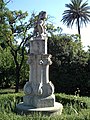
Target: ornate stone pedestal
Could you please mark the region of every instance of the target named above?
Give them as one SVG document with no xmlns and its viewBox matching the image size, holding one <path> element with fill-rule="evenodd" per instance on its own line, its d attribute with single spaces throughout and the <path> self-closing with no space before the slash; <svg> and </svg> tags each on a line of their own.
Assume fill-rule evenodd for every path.
<svg viewBox="0 0 90 120">
<path fill-rule="evenodd" d="M 25 84 L 24 89 L 25 96 L 23 98 L 23 102 L 17 105 L 16 107 L 18 112 L 22 113 L 22 112 L 26 114 L 33 112 L 37 112 L 52 113 L 57 113 L 61 114 L 62 112 L 63 107 L 62 104 L 55 102 L 54 87 L 54 86 L 49 80 L 49 65 L 53 64 L 52 63 L 51 59 L 51 55 L 49 54 L 47 54 L 47 37 L 45 36 L 37 36 L 33 38 L 34 39 L 30 41 L 30 52 L 29 56 L 28 63 L 30 66 L 30 74 L 29 81 Z"/>
</svg>

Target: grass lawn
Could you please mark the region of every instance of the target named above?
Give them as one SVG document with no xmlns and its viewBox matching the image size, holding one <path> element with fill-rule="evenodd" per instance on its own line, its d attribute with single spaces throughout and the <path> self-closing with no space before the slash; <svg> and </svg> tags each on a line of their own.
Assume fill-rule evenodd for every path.
<svg viewBox="0 0 90 120">
<path fill-rule="evenodd" d="M 42 115 L 41 113 L 37 114 L 36 113 L 31 115 L 25 116 L 27 115 L 17 115 L 14 111 L 14 109 L 17 103 L 20 103 L 18 102 L 22 101 L 22 96 L 25 94 L 21 91 L 18 93 L 14 93 L 14 90 L 10 89 L 5 89 L 7 90 L 0 90 L 0 120 L 90 120 L 90 98 L 88 97 L 82 97 L 70 95 L 63 94 L 59 93 L 55 94 L 56 96 L 56 101 L 60 102 L 62 103 L 64 107 L 63 110 L 62 115 L 50 116 Z"/>
</svg>

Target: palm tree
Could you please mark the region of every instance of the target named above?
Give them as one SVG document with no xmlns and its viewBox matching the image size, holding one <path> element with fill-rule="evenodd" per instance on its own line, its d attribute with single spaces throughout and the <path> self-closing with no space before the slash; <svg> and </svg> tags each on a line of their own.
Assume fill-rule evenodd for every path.
<svg viewBox="0 0 90 120">
<path fill-rule="evenodd" d="M 86 26 L 86 25 L 90 20 L 90 5 L 89 7 L 87 1 L 83 3 L 82 4 L 83 0 L 71 0 L 71 3 L 67 4 L 65 4 L 65 7 L 69 8 L 68 9 L 64 11 L 63 15 L 62 13 L 63 17 L 61 21 L 64 21 L 62 22 L 68 26 L 66 27 L 70 27 L 71 26 L 72 27 L 74 23 L 75 21 L 78 28 L 78 33 L 80 36 L 80 32 L 81 24 L 82 26 L 84 22 L 85 26 Z"/>
</svg>

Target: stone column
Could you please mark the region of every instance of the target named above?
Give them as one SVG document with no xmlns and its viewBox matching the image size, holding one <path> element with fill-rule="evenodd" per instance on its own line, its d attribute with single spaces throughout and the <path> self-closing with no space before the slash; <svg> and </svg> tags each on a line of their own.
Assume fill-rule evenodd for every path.
<svg viewBox="0 0 90 120">
<path fill-rule="evenodd" d="M 42 11 L 39 14 L 39 19 L 35 25 L 36 25 L 34 29 L 34 36 L 32 40 L 30 40 L 30 51 L 29 56 L 28 63 L 30 67 L 30 70 L 29 81 L 25 84 L 24 89 L 25 96 L 23 96 L 23 102 L 17 105 L 17 109 L 21 111 L 22 112 L 31 112 L 29 111 L 37 112 L 35 111 L 41 112 L 39 111 L 46 112 L 57 112 L 61 114 L 63 106 L 62 105 L 62 104 L 55 102 L 54 87 L 54 86 L 49 80 L 49 65 L 53 64 L 52 63 L 51 58 L 52 57 L 51 55 L 47 53 L 47 37 L 45 24 L 46 12 Z"/>
<path fill-rule="evenodd" d="M 31 41 L 30 42 L 30 53 L 28 62 L 30 66 L 30 75 L 29 82 L 26 83 L 24 87 L 24 91 L 26 95 L 23 98 L 25 104 L 34 106 L 35 107 L 45 107 L 50 106 L 48 107 L 54 106 L 55 97 L 53 93 L 54 93 L 54 88 L 53 84 L 49 81 L 49 64 L 50 66 L 52 64 L 51 59 L 51 55 L 49 54 L 47 54 L 47 38 L 41 39 L 43 38 L 35 38 Z M 46 99 L 45 97 L 50 97 Z"/>
</svg>

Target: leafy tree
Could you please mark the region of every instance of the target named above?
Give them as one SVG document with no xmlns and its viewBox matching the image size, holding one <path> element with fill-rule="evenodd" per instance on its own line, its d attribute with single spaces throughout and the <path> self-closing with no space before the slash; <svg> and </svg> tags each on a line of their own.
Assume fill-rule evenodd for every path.
<svg viewBox="0 0 90 120">
<path fill-rule="evenodd" d="M 72 27 L 74 23 L 75 21 L 78 28 L 78 33 L 80 36 L 80 29 L 81 25 L 85 24 L 86 25 L 90 20 L 90 6 L 88 6 L 88 2 L 87 1 L 83 3 L 83 0 L 71 0 L 71 3 L 67 4 L 65 4 L 65 5 L 68 9 L 64 11 L 62 20 L 60 20 L 64 22 L 63 23 L 67 25 L 67 27 L 71 26 Z"/>
<path fill-rule="evenodd" d="M 84 96 L 86 92 L 88 92 L 87 86 L 89 74 L 88 74 L 86 69 L 88 60 L 88 55 L 83 49 L 83 47 L 80 40 L 78 35 L 54 35 L 50 37 L 49 38 L 49 53 L 52 54 L 52 59 L 53 63 L 50 67 L 50 80 L 54 83 L 55 87 L 55 92 L 64 92 L 70 94 L 74 94 L 74 93 L 78 87 L 81 91 Z"/>
<path fill-rule="evenodd" d="M 2 49 L 4 48 L 0 47 L 0 87 L 5 88 L 9 87 L 13 84 L 11 83 L 14 83 L 15 73 L 14 75 L 15 71 L 15 67 L 14 63 L 13 58 L 10 52 L 10 48 L 9 47 Z"/>
<path fill-rule="evenodd" d="M 48 33 L 48 36 L 51 36 L 57 34 L 57 35 L 61 35 L 63 30 L 61 27 L 56 27 L 52 24 L 48 23 L 46 25 Z"/>
<path fill-rule="evenodd" d="M 90 46 L 88 46 L 88 51 L 87 52 L 89 57 L 88 58 L 87 67 L 86 67 L 88 79 L 87 88 L 89 92 L 88 93 L 90 96 Z"/>
<path fill-rule="evenodd" d="M 10 11 L 10 10 L 6 8 L 4 1 L 2 2 L 3 8 L 0 10 L 4 11 L 2 13 L 1 11 L 2 21 L 0 24 L 0 37 L 1 45 L 2 47 L 6 47 L 9 46 L 11 54 L 12 54 L 15 65 L 16 81 L 16 86 L 15 91 L 18 92 L 19 87 L 20 79 L 22 79 L 22 76 L 19 75 L 21 74 L 23 70 L 24 71 L 23 67 L 24 63 L 25 55 L 27 56 L 27 52 L 25 48 L 28 40 L 32 37 L 32 33 L 31 31 L 33 30 L 30 30 L 34 24 L 33 24 L 37 18 L 34 13 L 31 16 L 30 20 L 27 23 L 26 21 L 26 17 L 28 16 L 27 12 L 24 12 L 24 14 L 21 10 L 19 11 Z"/>
<path fill-rule="evenodd" d="M 2 22 L 0 22 L 0 41 L 4 44 L 2 45 L 9 46 L 11 53 L 12 54 L 15 65 L 16 71 L 15 69 L 16 77 L 16 86 L 15 90 L 17 93 L 19 88 L 20 74 L 21 68 L 23 64 L 24 58 L 24 54 L 27 54 L 25 48 L 25 46 L 27 42 L 31 37 L 31 33 L 30 29 L 32 28 L 33 24 L 33 14 L 31 17 L 29 21 L 27 22 L 25 21 L 27 20 L 25 20 L 28 15 L 27 12 L 22 12 L 21 10 L 19 11 L 11 11 L 7 9 L 6 8 L 4 1 L 3 0 L 0 4 L 3 5 L 3 9 L 1 9 L 2 11 L 0 16 L 2 17 Z"/>
</svg>

